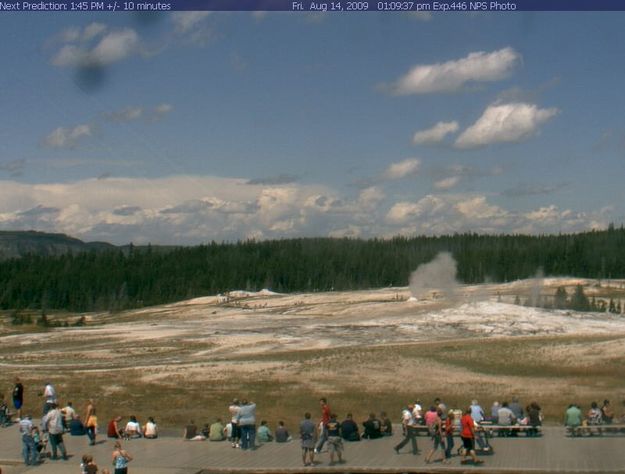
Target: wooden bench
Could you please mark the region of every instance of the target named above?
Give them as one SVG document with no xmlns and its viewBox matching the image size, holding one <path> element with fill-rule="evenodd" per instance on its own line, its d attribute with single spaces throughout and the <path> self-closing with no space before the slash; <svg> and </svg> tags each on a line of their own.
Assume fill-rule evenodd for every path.
<svg viewBox="0 0 625 474">
<path fill-rule="evenodd" d="M 542 426 L 520 425 L 499 425 L 487 423 L 481 423 L 480 426 L 492 436 L 495 435 L 502 437 L 516 437 L 520 433 L 524 433 L 526 437 L 537 436 L 542 436 Z"/>
<path fill-rule="evenodd" d="M 620 435 L 625 436 L 625 423 L 612 424 L 586 425 L 587 426 L 581 425 L 573 428 L 569 426 L 565 426 L 566 435 L 570 437 L 585 437 L 609 435 Z"/>
</svg>

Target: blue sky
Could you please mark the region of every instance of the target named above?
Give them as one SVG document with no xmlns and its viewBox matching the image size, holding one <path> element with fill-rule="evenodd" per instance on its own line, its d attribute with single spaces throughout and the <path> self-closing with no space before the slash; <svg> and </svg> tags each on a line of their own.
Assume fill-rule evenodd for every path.
<svg viewBox="0 0 625 474">
<path fill-rule="evenodd" d="M 436 14 L 376 13 L 350 14 L 180 12 L 146 16 L 119 14 L 1 14 L 0 25 L 0 229 L 32 229 L 65 233 L 84 239 L 124 243 L 193 244 L 213 240 L 307 236 L 380 237 L 472 231 L 484 233 L 516 232 L 527 233 L 575 232 L 624 222 L 625 85 L 625 13 L 516 13 Z"/>
</svg>

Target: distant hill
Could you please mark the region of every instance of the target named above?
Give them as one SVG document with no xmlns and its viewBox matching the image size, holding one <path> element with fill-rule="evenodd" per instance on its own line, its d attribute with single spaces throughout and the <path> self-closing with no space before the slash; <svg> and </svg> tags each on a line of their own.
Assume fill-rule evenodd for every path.
<svg viewBox="0 0 625 474">
<path fill-rule="evenodd" d="M 33 231 L 0 231 L 0 260 L 6 260 L 12 258 L 19 258 L 26 255 L 51 256 L 57 256 L 72 253 L 78 253 L 93 250 L 107 250 L 116 248 L 114 245 L 102 242 L 91 242 L 87 243 L 75 238 L 70 237 L 64 234 L 57 234 Z"/>
</svg>

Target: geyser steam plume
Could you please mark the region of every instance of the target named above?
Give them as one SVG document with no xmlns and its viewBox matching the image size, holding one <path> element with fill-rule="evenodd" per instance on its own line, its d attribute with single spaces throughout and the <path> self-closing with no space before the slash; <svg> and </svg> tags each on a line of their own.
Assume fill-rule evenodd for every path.
<svg viewBox="0 0 625 474">
<path fill-rule="evenodd" d="M 449 252 L 441 252 L 431 261 L 421 265 L 411 274 L 409 282 L 411 294 L 415 298 L 419 299 L 425 297 L 431 290 L 435 290 L 443 296 L 452 298 L 458 285 L 456 278 L 457 268 L 457 263 Z"/>
</svg>

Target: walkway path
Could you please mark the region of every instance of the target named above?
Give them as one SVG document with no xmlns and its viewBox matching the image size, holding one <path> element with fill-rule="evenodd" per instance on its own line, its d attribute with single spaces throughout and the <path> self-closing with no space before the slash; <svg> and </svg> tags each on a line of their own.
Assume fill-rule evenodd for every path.
<svg viewBox="0 0 625 474">
<path fill-rule="evenodd" d="M 459 457 L 454 457 L 449 466 L 438 463 L 424 464 L 424 454 L 430 447 L 429 439 L 423 436 L 418 439 L 421 456 L 412 456 L 407 447 L 398 455 L 391 448 L 401 439 L 398 434 L 390 438 L 346 444 L 346 464 L 330 467 L 328 453 L 317 455 L 318 464 L 311 468 L 303 468 L 298 440 L 287 444 L 267 443 L 252 453 L 230 448 L 230 443 L 189 442 L 167 436 L 156 440 L 136 440 L 124 442 L 124 446 L 135 458 L 129 470 L 131 474 L 210 474 L 263 472 L 280 473 L 319 472 L 328 473 L 415 473 L 440 472 L 536 473 L 540 472 L 583 473 L 625 473 L 625 436 L 585 438 L 566 438 L 561 427 L 545 427 L 543 438 L 495 438 L 492 442 L 496 454 L 483 457 L 485 463 L 482 467 L 462 466 Z M 0 465 L 3 474 L 67 474 L 78 473 L 81 455 L 88 453 L 93 455 L 100 468 L 109 466 L 113 443 L 102 438 L 95 447 L 89 447 L 86 437 L 65 437 L 68 451 L 72 456 L 69 461 L 48 461 L 37 467 L 26 467 L 20 462 L 21 442 L 17 426 L 0 429 Z"/>
</svg>

